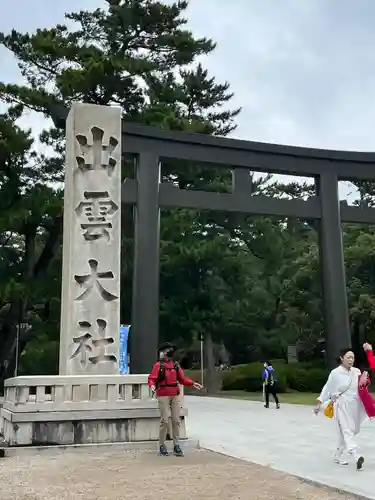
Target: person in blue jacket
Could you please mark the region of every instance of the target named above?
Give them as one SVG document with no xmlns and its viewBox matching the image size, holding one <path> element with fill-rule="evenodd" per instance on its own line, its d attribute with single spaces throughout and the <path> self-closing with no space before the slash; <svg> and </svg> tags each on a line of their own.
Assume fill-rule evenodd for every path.
<svg viewBox="0 0 375 500">
<path fill-rule="evenodd" d="M 280 405 L 279 400 L 277 394 L 277 375 L 275 370 L 272 366 L 270 362 L 266 361 L 264 364 L 263 377 L 263 384 L 265 399 L 265 408 L 269 408 L 269 399 L 271 394 L 274 399 L 276 404 L 276 408 L 279 409 Z"/>
</svg>

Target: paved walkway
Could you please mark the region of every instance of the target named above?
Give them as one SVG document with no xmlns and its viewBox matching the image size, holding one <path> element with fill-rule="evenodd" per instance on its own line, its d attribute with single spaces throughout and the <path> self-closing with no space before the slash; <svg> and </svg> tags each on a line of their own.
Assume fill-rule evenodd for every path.
<svg viewBox="0 0 375 500">
<path fill-rule="evenodd" d="M 335 447 L 335 434 L 334 423 L 322 415 L 314 416 L 311 408 L 297 405 L 284 405 L 277 411 L 274 406 L 266 411 L 261 403 L 239 400 L 185 396 L 189 411 L 188 424 L 189 437 L 198 438 L 202 447 L 295 475 L 371 499 L 375 499 L 375 421 L 365 422 L 357 439 L 365 458 L 365 467 L 363 471 L 357 472 L 353 463 L 345 467 L 334 464 L 332 458 Z"/>
</svg>

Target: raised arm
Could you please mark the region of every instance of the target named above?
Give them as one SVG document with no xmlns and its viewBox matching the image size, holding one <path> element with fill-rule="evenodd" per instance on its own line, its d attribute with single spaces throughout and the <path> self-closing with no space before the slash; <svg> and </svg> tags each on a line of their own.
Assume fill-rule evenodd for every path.
<svg viewBox="0 0 375 500">
<path fill-rule="evenodd" d="M 191 379 L 185 376 L 183 369 L 182 370 L 181 366 L 178 366 L 178 370 L 177 377 L 179 383 L 184 386 L 192 386 L 194 385 L 194 381 Z"/>
<path fill-rule="evenodd" d="M 372 347 L 370 344 L 366 343 L 363 346 L 364 350 L 365 350 L 368 362 L 369 365 L 372 370 L 375 370 L 375 358 Z"/>
<path fill-rule="evenodd" d="M 204 389 L 203 388 L 203 386 L 197 382 L 195 382 L 191 379 L 185 376 L 183 369 L 178 364 L 177 379 L 178 381 L 181 385 L 186 386 L 191 386 L 198 390 Z"/>
</svg>

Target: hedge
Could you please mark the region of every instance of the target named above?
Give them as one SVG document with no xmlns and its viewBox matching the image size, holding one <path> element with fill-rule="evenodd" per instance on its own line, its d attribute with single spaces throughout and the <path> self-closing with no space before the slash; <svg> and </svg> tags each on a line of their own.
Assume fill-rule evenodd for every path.
<svg viewBox="0 0 375 500">
<path fill-rule="evenodd" d="M 277 372 L 278 382 L 278 388 L 281 393 L 290 390 L 294 391 L 319 393 L 327 379 L 328 371 L 322 364 L 304 363 L 297 363 L 287 364 L 283 361 L 277 360 L 271 363 Z M 222 388 L 224 390 L 244 390 L 250 392 L 255 392 L 262 391 L 262 377 L 263 363 L 249 363 L 251 364 L 234 367 L 231 371 L 224 374 Z"/>
</svg>

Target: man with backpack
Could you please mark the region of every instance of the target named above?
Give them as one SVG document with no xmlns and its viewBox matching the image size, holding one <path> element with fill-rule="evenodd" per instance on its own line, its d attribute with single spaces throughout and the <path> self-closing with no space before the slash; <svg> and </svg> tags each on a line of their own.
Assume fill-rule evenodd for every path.
<svg viewBox="0 0 375 500">
<path fill-rule="evenodd" d="M 276 404 L 276 408 L 279 409 L 280 405 L 279 400 L 277 394 L 277 376 L 276 372 L 272 366 L 270 362 L 266 361 L 264 364 L 263 379 L 263 384 L 265 399 L 265 408 L 269 408 L 269 399 L 271 394 L 274 399 Z"/>
<path fill-rule="evenodd" d="M 179 385 L 187 386 L 191 386 L 199 390 L 203 389 L 202 385 L 186 377 L 178 362 L 173 359 L 174 354 L 177 348 L 168 342 L 159 347 L 159 361 L 155 363 L 148 379 L 149 386 L 156 395 L 158 401 L 160 413 L 159 450 L 161 456 L 168 456 L 169 454 L 165 444 L 168 430 L 169 411 L 171 415 L 172 425 L 172 435 L 174 446 L 174 454 L 180 457 L 184 455 L 179 443 L 180 423 L 180 412 L 181 406 Z"/>
</svg>

